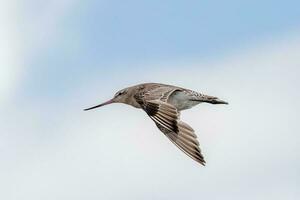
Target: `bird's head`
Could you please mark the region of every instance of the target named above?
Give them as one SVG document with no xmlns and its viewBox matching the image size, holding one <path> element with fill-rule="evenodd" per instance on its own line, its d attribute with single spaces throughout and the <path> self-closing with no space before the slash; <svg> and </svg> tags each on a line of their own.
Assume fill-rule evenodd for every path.
<svg viewBox="0 0 300 200">
<path fill-rule="evenodd" d="M 93 109 L 106 105 L 114 103 L 125 103 L 128 98 L 127 93 L 128 95 L 128 88 L 124 88 L 126 89 L 123 89 L 119 91 L 115 94 L 113 98 L 101 104 L 85 109 L 84 109 L 85 111 Z"/>
<path fill-rule="evenodd" d="M 124 89 L 123 89 L 119 91 L 114 95 L 113 100 L 114 102 L 119 103 L 125 103 L 126 99 L 127 99 L 128 89 L 126 88 Z"/>
</svg>

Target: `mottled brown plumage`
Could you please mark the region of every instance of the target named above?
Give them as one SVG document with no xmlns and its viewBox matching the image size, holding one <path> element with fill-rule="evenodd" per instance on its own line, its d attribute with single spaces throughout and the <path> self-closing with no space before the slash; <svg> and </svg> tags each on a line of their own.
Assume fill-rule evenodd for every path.
<svg viewBox="0 0 300 200">
<path fill-rule="evenodd" d="M 137 85 L 123 89 L 116 93 L 114 98 L 102 104 L 86 109 L 84 110 L 88 110 L 112 103 L 125 103 L 134 107 L 143 109 L 154 122 L 159 129 L 180 149 L 186 154 L 196 161 L 205 166 L 205 161 L 203 156 L 199 147 L 199 143 L 193 129 L 187 124 L 180 120 L 180 111 L 183 110 L 188 109 L 202 102 L 214 104 L 227 104 L 227 102 L 221 100 L 216 97 L 206 95 L 190 90 L 174 86 L 156 83 L 147 83 L 143 84 Z"/>
</svg>

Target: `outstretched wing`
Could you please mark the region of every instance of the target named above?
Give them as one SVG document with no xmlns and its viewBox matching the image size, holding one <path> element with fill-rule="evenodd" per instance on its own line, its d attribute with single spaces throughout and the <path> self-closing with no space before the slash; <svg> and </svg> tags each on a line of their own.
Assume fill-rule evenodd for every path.
<svg viewBox="0 0 300 200">
<path fill-rule="evenodd" d="M 199 147 L 199 143 L 193 129 L 188 125 L 180 120 L 180 114 L 174 106 L 159 100 L 152 100 L 150 101 L 144 101 L 142 106 L 145 111 L 149 116 L 156 124 L 159 129 L 180 149 L 186 154 L 196 161 L 205 166 L 205 161 Z"/>
</svg>

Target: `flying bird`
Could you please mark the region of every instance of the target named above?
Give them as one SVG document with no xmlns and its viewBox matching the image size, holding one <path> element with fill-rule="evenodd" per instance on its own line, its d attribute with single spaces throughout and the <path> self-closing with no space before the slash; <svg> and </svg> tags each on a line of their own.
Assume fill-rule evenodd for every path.
<svg viewBox="0 0 300 200">
<path fill-rule="evenodd" d="M 97 108 L 106 105 L 114 103 L 122 103 L 130 105 L 136 108 L 143 109 L 154 122 L 161 132 L 165 135 L 180 149 L 187 155 L 199 163 L 205 166 L 205 161 L 200 149 L 196 134 L 195 134 L 193 129 L 187 124 L 180 120 L 180 111 L 188 109 L 200 103 L 221 104 L 228 104 L 228 103 L 216 97 L 206 95 L 187 89 L 175 86 L 156 83 L 145 83 L 123 89 L 117 92 L 112 99 L 104 103 L 85 109 L 85 111 Z"/>
</svg>

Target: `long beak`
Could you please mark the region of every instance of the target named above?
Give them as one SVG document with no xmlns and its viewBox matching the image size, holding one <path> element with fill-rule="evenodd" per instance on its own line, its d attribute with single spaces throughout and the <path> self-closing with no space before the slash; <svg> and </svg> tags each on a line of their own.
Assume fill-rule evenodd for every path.
<svg viewBox="0 0 300 200">
<path fill-rule="evenodd" d="M 113 99 L 112 99 L 108 101 L 98 105 L 85 109 L 83 110 L 86 111 L 100 107 L 106 105 L 113 103 L 114 103 Z"/>
</svg>

